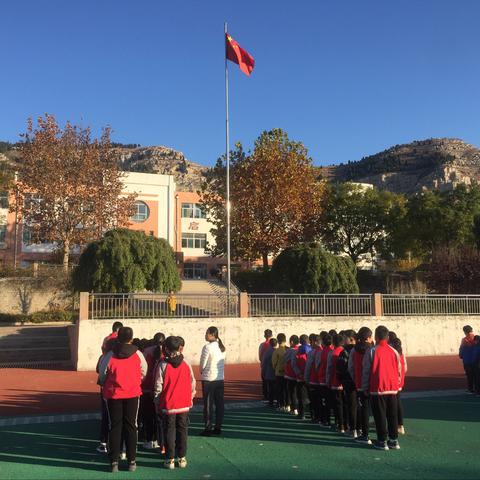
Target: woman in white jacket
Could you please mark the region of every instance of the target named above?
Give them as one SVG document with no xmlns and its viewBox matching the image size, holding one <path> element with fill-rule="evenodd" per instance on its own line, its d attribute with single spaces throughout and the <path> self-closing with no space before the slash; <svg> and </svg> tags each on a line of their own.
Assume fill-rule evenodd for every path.
<svg viewBox="0 0 480 480">
<path fill-rule="evenodd" d="M 224 375 L 225 347 L 219 337 L 217 328 L 212 326 L 207 329 L 205 338 L 208 343 L 203 347 L 200 362 L 200 368 L 204 406 L 203 415 L 204 413 L 205 430 L 200 434 L 204 436 L 220 435 L 224 416 Z M 213 422 L 214 418 L 214 409 L 215 411 L 215 422 Z"/>
</svg>

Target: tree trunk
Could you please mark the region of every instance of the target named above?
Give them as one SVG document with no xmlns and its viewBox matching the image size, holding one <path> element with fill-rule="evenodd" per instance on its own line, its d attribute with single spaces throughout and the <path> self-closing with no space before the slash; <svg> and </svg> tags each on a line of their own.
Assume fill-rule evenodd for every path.
<svg viewBox="0 0 480 480">
<path fill-rule="evenodd" d="M 268 271 L 269 267 L 268 262 L 268 252 L 263 252 L 262 255 L 263 265 L 263 269 L 265 272 Z"/>
<path fill-rule="evenodd" d="M 65 241 L 63 245 L 63 268 L 65 272 L 68 272 L 69 260 L 69 249 L 70 251 L 69 245 L 69 241 Z"/>
</svg>

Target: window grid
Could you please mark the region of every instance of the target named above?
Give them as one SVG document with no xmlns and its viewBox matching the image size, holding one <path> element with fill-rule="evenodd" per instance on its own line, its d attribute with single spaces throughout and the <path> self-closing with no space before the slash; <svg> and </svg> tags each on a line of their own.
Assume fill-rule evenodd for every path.
<svg viewBox="0 0 480 480">
<path fill-rule="evenodd" d="M 206 249 L 206 234 L 186 233 L 182 233 L 182 248 L 189 248 Z"/>
<path fill-rule="evenodd" d="M 136 203 L 135 201 L 135 213 L 132 217 L 133 222 L 139 222 L 139 223 L 143 222 L 149 218 L 149 208 L 146 203 L 145 203 L 141 201 L 137 201 Z"/>
<path fill-rule="evenodd" d="M 194 203 L 182 203 L 182 218 L 206 218 L 206 217 L 205 213 L 200 204 Z"/>
</svg>

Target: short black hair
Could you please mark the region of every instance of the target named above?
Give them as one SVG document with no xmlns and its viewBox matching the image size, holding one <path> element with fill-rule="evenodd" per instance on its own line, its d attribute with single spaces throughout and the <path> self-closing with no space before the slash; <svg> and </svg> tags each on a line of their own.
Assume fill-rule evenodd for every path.
<svg viewBox="0 0 480 480">
<path fill-rule="evenodd" d="M 286 335 L 284 333 L 280 333 L 278 334 L 277 335 L 277 341 L 280 343 L 286 343 Z"/>
<path fill-rule="evenodd" d="M 395 332 L 391 331 L 389 331 L 388 338 L 388 342 L 391 344 L 398 338 Z"/>
<path fill-rule="evenodd" d="M 179 336 L 176 338 L 178 338 L 180 342 L 180 346 L 183 347 L 185 347 L 185 341 L 183 337 Z"/>
<path fill-rule="evenodd" d="M 349 329 L 345 331 L 344 334 L 347 338 L 356 339 L 357 334 L 356 334 L 355 330 L 351 329 Z"/>
<path fill-rule="evenodd" d="M 309 337 L 305 334 L 302 334 L 299 339 L 299 340 L 302 345 L 306 345 L 309 341 Z"/>
<path fill-rule="evenodd" d="M 328 333 L 328 332 L 324 330 L 320 332 L 319 336 L 322 341 L 323 339 Z"/>
<path fill-rule="evenodd" d="M 119 329 L 118 334 L 118 339 L 119 343 L 125 344 L 133 340 L 133 332 L 132 328 L 128 327 L 123 327 L 123 326 Z"/>
<path fill-rule="evenodd" d="M 379 325 L 375 330 L 375 338 L 378 340 L 384 340 L 388 339 L 389 333 L 389 332 L 388 328 L 382 325 Z"/>
<path fill-rule="evenodd" d="M 473 330 L 473 328 L 469 325 L 465 325 L 463 328 L 463 332 L 466 334 L 468 334 L 472 332 Z"/>
<path fill-rule="evenodd" d="M 324 346 L 330 346 L 332 343 L 332 338 L 331 334 L 328 333 L 323 337 L 322 342 Z"/>
<path fill-rule="evenodd" d="M 277 339 L 273 338 L 272 337 L 269 341 L 270 346 L 272 347 L 276 347 L 278 344 L 278 343 Z"/>
<path fill-rule="evenodd" d="M 122 322 L 118 321 L 115 321 L 112 326 L 112 332 L 117 332 L 120 328 L 124 327 L 123 326 Z"/>
<path fill-rule="evenodd" d="M 269 337 L 268 338 L 272 337 L 273 333 L 271 329 L 266 329 L 264 332 L 264 336 L 265 338 Z"/>
<path fill-rule="evenodd" d="M 165 347 L 168 352 L 173 353 L 178 352 L 181 345 L 181 342 L 180 337 L 176 336 L 170 336 L 166 338 L 165 343 Z"/>
<path fill-rule="evenodd" d="M 365 342 L 368 338 L 372 337 L 372 333 L 371 329 L 365 326 L 359 329 L 357 336 L 358 341 Z"/>
<path fill-rule="evenodd" d="M 299 341 L 299 337 L 296 335 L 292 335 L 289 340 L 290 343 L 294 345 L 298 345 Z"/>
<path fill-rule="evenodd" d="M 333 345 L 336 347 L 344 345 L 345 341 L 345 337 L 344 335 L 339 333 L 333 336 Z"/>
<path fill-rule="evenodd" d="M 311 333 L 309 336 L 309 340 L 312 344 L 316 342 L 317 336 L 317 334 Z"/>
<path fill-rule="evenodd" d="M 332 336 L 338 333 L 337 332 L 335 329 L 334 329 L 330 329 L 328 333 Z"/>
</svg>

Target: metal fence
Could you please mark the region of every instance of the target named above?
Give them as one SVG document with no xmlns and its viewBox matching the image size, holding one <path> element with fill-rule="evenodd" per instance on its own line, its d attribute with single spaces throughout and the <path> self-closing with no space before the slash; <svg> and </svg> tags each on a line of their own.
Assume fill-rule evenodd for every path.
<svg viewBox="0 0 480 480">
<path fill-rule="evenodd" d="M 372 311 L 371 300 L 371 295 L 365 294 L 351 295 L 347 294 L 249 294 L 249 312 L 251 317 L 276 316 L 370 316 Z"/>
<path fill-rule="evenodd" d="M 141 318 L 198 318 L 221 317 L 239 317 L 239 301 L 237 295 L 219 295 L 175 294 L 176 304 L 173 311 L 167 302 L 167 294 L 148 293 L 122 294 L 96 294 L 90 294 L 89 303 L 89 319 L 118 319 Z"/>
<path fill-rule="evenodd" d="M 383 314 L 387 316 L 410 316 L 433 315 L 480 315 L 480 295 L 404 295 L 382 294 Z"/>
</svg>

